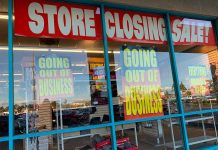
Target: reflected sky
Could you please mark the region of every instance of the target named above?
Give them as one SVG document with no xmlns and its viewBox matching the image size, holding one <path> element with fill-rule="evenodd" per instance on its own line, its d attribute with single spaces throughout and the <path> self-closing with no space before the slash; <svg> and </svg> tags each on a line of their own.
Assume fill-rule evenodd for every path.
<svg viewBox="0 0 218 150">
<path fill-rule="evenodd" d="M 74 78 L 74 95 L 70 101 L 87 100 L 91 100 L 90 81 L 88 59 L 87 53 L 83 52 L 72 53 L 64 52 L 52 52 L 54 54 L 65 57 L 70 57 L 72 65 L 72 78 Z M 15 103 L 25 102 L 25 99 L 33 99 L 33 93 L 31 89 L 31 81 L 26 85 L 24 74 L 25 68 L 33 66 L 34 59 L 36 56 L 47 55 L 51 54 L 51 52 L 41 52 L 35 51 L 36 52 L 26 51 L 15 51 L 14 56 L 14 81 Z M 188 73 L 188 67 L 194 65 L 202 65 L 206 66 L 207 70 L 207 79 L 210 80 L 212 79 L 210 69 L 209 59 L 207 54 L 193 53 L 175 53 L 178 70 L 179 78 L 182 83 L 188 88 L 190 87 Z M 170 64 L 169 56 L 168 52 L 156 52 L 158 64 L 158 67 L 160 72 L 161 86 L 162 90 L 172 90 L 173 83 Z M 1 106 L 7 102 L 8 94 L 8 78 L 7 51 L 1 51 L 0 60 L 0 100 Z M 120 53 L 114 53 L 114 58 L 117 70 L 116 69 L 118 94 L 119 95 L 121 94 L 122 90 L 120 79 L 120 75 L 121 69 L 117 69 L 121 66 L 120 61 Z"/>
</svg>

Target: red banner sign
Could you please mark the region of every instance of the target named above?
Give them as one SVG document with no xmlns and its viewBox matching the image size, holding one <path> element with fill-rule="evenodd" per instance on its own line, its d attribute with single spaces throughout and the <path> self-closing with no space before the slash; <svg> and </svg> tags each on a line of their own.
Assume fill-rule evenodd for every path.
<svg viewBox="0 0 218 150">
<path fill-rule="evenodd" d="M 107 31 L 108 39 L 112 41 L 135 42 L 145 43 L 166 44 L 167 42 L 165 24 L 164 19 L 162 15 L 158 15 L 141 13 L 119 10 L 106 9 L 105 15 L 106 21 L 106 27 Z M 216 45 L 215 38 L 211 22 L 209 21 L 196 20 L 192 19 L 181 18 L 171 17 L 171 24 L 172 34 L 173 40 L 175 45 Z"/>
<path fill-rule="evenodd" d="M 20 0 L 15 0 L 15 35 L 22 36 L 54 38 L 68 38 L 90 40 L 101 40 L 102 38 L 100 13 L 100 8 L 92 6 L 86 6 L 40 0 L 22 0 L 22 5 L 20 4 Z M 167 44 L 166 32 L 164 19 L 162 15 L 150 14 L 120 10 L 106 9 L 105 12 L 106 29 L 108 38 L 111 41 L 135 42 L 144 43 Z M 210 21 L 204 21 L 191 19 L 171 17 L 171 25 L 173 41 L 175 45 L 215 45 L 215 38 L 212 25 Z"/>
<path fill-rule="evenodd" d="M 22 0 L 22 2 L 19 0 L 15 0 L 15 35 L 24 36 L 36 37 L 57 38 L 71 38 L 78 39 L 95 40 L 102 39 L 101 31 L 100 10 L 99 8 L 91 6 L 86 6 L 71 4 L 54 2 L 42 0 Z"/>
<path fill-rule="evenodd" d="M 172 37 L 175 44 L 176 45 L 216 45 L 214 31 L 212 26 L 211 21 L 198 20 L 185 18 L 171 17 L 171 21 Z"/>
<path fill-rule="evenodd" d="M 142 13 L 138 13 L 126 11 L 118 10 L 106 9 L 105 13 L 106 27 L 108 38 L 109 40 L 118 41 L 136 42 L 149 43 L 154 43 L 161 44 L 165 43 L 166 45 L 166 37 L 164 20 L 161 15 L 155 15 Z"/>
</svg>

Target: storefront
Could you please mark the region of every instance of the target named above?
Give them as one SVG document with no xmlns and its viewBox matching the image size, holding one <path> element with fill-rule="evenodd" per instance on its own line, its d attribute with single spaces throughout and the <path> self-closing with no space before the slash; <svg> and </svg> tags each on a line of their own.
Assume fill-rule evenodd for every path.
<svg viewBox="0 0 218 150">
<path fill-rule="evenodd" d="M 95 150 L 118 150 L 201 149 L 218 149 L 218 138 L 217 132 L 218 122 L 218 53 L 217 49 L 218 23 L 215 17 L 210 17 L 167 11 L 154 10 L 103 2 L 85 1 L 31 0 L 2 0 L 0 7 L 0 116 L 0 150 Z"/>
</svg>

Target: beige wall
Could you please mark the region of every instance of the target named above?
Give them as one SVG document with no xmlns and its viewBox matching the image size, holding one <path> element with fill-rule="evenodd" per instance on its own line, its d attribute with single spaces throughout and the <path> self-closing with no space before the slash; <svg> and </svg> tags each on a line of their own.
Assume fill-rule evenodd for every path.
<svg viewBox="0 0 218 150">
<path fill-rule="evenodd" d="M 204 15 L 209 16 L 217 16 L 218 18 L 218 0 L 96 0 L 99 1 L 103 1 L 107 2 L 123 4 L 127 5 L 140 7 L 147 8 L 159 9 L 166 10 L 170 10 L 182 12 L 186 12 L 191 13 Z"/>
</svg>

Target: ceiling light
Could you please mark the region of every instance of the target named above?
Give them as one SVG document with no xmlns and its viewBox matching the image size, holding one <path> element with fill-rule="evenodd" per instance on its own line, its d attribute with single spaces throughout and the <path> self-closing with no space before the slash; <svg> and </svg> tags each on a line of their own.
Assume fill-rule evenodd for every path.
<svg viewBox="0 0 218 150">
<path fill-rule="evenodd" d="M 105 53 L 103 51 L 91 50 L 86 50 L 83 52 L 90 53 Z"/>
<path fill-rule="evenodd" d="M 2 46 L 1 45 L 0 50 L 8 50 L 8 47 L 6 46 Z"/>
<path fill-rule="evenodd" d="M 109 64 L 109 66 L 118 66 L 118 64 Z"/>
<path fill-rule="evenodd" d="M 48 49 L 46 48 L 40 48 L 26 47 L 14 47 L 13 50 L 18 51 L 48 51 Z"/>
<path fill-rule="evenodd" d="M 46 48 L 41 48 L 27 47 L 13 47 L 13 50 L 16 51 L 48 51 L 48 49 Z M 8 47 L 6 46 L 0 46 L 0 50 L 8 50 Z"/>
<path fill-rule="evenodd" d="M 73 52 L 77 53 L 81 53 L 85 50 L 81 49 L 51 49 L 52 52 L 68 52 L 72 53 Z"/>
<path fill-rule="evenodd" d="M 121 69 L 121 67 L 117 67 L 119 68 L 115 69 L 115 72 Z"/>
<path fill-rule="evenodd" d="M 77 64 L 74 66 L 86 66 L 86 64 Z"/>
<path fill-rule="evenodd" d="M 8 15 L 0 15 L 0 19 L 6 19 L 7 20 L 8 19 Z M 14 17 L 13 15 L 13 19 L 14 21 Z"/>
<path fill-rule="evenodd" d="M 22 76 L 22 74 L 13 74 L 16 76 Z"/>
<path fill-rule="evenodd" d="M 84 74 L 82 73 L 73 73 L 71 74 L 77 75 Z"/>
</svg>

